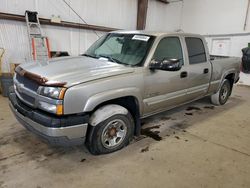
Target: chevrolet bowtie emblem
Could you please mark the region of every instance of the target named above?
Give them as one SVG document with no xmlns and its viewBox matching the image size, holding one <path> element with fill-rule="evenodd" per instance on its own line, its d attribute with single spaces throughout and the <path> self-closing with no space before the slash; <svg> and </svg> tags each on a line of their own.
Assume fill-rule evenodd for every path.
<svg viewBox="0 0 250 188">
<path fill-rule="evenodd" d="M 18 92 L 22 93 L 22 88 L 25 86 L 22 84 L 16 84 L 17 90 Z"/>
</svg>

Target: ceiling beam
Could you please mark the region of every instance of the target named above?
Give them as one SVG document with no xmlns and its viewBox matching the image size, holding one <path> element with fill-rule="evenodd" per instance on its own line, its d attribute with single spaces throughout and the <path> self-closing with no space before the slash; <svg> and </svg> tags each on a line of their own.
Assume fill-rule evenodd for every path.
<svg viewBox="0 0 250 188">
<path fill-rule="evenodd" d="M 61 21 L 61 23 L 50 22 L 52 21 L 49 19 L 43 18 L 39 18 L 40 23 L 43 25 L 48 25 L 62 27 L 72 28 L 81 29 L 92 30 L 104 32 L 108 32 L 116 30 L 118 30 L 117 28 L 113 28 L 101 26 L 95 25 L 83 24 L 72 22 L 65 21 Z M 0 19 L 16 21 L 26 22 L 25 17 L 26 16 L 14 14 L 11 14 L 0 12 Z"/>
<path fill-rule="evenodd" d="M 137 17 L 137 29 L 140 30 L 144 30 L 146 26 L 147 12 L 148 4 L 148 0 L 138 0 L 138 4 Z"/>
</svg>

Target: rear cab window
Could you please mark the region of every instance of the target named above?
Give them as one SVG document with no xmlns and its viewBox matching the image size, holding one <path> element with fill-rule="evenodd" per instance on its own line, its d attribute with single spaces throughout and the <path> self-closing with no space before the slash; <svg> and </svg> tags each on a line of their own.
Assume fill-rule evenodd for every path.
<svg viewBox="0 0 250 188">
<path fill-rule="evenodd" d="M 207 62 L 207 60 L 205 48 L 203 42 L 200 38 L 192 37 L 186 37 L 185 39 L 188 52 L 189 63 L 190 65 L 194 64 L 205 63 Z"/>
</svg>

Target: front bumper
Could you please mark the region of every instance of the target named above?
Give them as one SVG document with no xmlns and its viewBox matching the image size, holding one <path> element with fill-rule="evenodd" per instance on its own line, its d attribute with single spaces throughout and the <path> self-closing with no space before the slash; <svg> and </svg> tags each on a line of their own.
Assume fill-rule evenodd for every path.
<svg viewBox="0 0 250 188">
<path fill-rule="evenodd" d="M 69 146 L 83 144 L 86 136 L 88 124 L 88 115 L 78 115 L 66 117 L 54 117 L 53 115 L 47 114 L 31 108 L 27 106 L 16 97 L 16 94 L 11 92 L 9 96 L 9 101 L 10 99 L 9 105 L 17 120 L 26 128 L 48 142 L 53 145 Z"/>
</svg>

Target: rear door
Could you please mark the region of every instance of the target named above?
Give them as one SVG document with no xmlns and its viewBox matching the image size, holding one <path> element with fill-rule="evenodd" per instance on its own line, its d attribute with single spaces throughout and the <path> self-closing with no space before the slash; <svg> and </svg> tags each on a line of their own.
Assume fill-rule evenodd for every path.
<svg viewBox="0 0 250 188">
<path fill-rule="evenodd" d="M 211 64 L 208 57 L 208 54 L 206 53 L 205 42 L 204 40 L 198 37 L 185 37 L 185 39 L 187 54 L 189 63 L 188 70 L 188 81 L 187 98 L 189 98 L 189 100 L 193 100 L 205 96 L 208 90 L 212 71 L 211 68 Z"/>
</svg>

